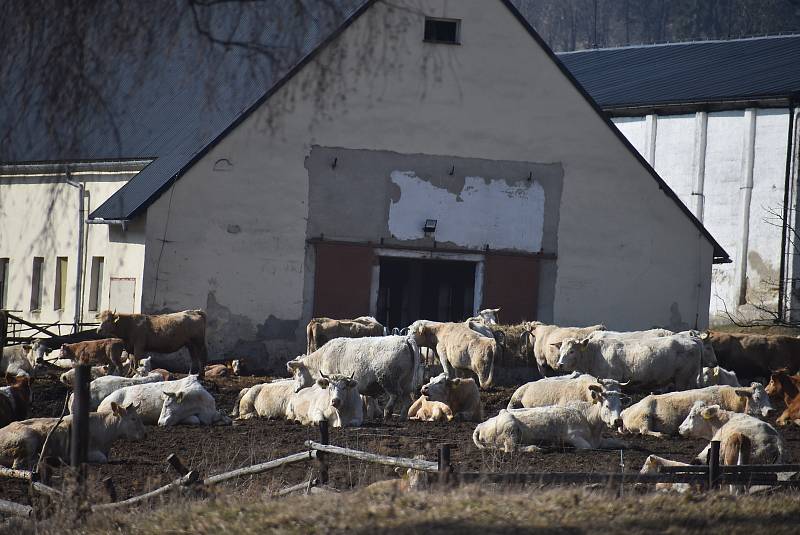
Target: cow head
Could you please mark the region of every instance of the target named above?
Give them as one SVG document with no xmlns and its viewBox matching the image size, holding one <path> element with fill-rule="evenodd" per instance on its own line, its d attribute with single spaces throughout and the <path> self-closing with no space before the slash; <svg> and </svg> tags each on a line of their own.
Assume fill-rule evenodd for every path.
<svg viewBox="0 0 800 535">
<path fill-rule="evenodd" d="M 589 339 L 578 340 L 573 338 L 568 338 L 560 342 L 550 344 L 559 350 L 559 359 L 557 365 L 558 369 L 564 371 L 573 371 L 578 370 L 583 355 L 587 350 L 589 346 Z"/>
<path fill-rule="evenodd" d="M 696 401 L 685 419 L 679 426 L 679 435 L 692 438 L 709 438 L 713 436 L 714 430 L 713 423 L 719 415 L 720 407 L 716 405 L 707 406 L 704 401 Z"/>
<path fill-rule="evenodd" d="M 481 310 L 478 314 L 482 320 L 484 324 L 489 325 L 494 325 L 498 324 L 498 315 L 500 308 L 494 309 L 487 309 Z"/>
<path fill-rule="evenodd" d="M 612 390 L 607 390 L 600 384 L 593 384 L 588 386 L 593 404 L 600 404 L 600 417 L 607 426 L 612 429 L 617 429 L 623 426 L 621 415 L 622 408 L 624 401 L 629 399 L 618 391 Z"/>
<path fill-rule="evenodd" d="M 313 385 L 314 381 L 308 368 L 302 361 L 297 359 L 287 362 L 287 371 L 292 374 L 295 382 L 295 388 L 294 392 L 296 393 L 303 389 Z"/>
<path fill-rule="evenodd" d="M 330 397 L 330 402 L 331 406 L 337 409 L 342 408 L 348 399 L 352 398 L 352 390 L 358 387 L 358 382 L 353 379 L 353 376 L 347 377 L 339 374 L 335 374 L 328 376 L 321 372 L 321 377 L 316 382 L 318 386 L 329 391 Z"/>
<path fill-rule="evenodd" d="M 130 404 L 124 407 L 114 402 L 111 403 L 112 414 L 119 419 L 118 428 L 119 437 L 136 440 L 142 440 L 145 436 L 145 429 L 142 421 L 138 413 L 141 404 Z"/>
<path fill-rule="evenodd" d="M 116 334 L 116 328 L 121 316 L 114 311 L 106 310 L 97 315 L 99 316 L 96 318 L 100 320 L 100 324 L 97 329 L 98 334 L 106 336 L 112 336 Z"/>
<path fill-rule="evenodd" d="M 162 394 L 163 403 L 158 422 L 158 426 L 164 426 L 177 425 L 186 415 L 181 410 L 181 406 L 186 398 L 185 392 L 181 390 L 176 392 L 172 391 L 164 391 Z"/>
<path fill-rule="evenodd" d="M 756 417 L 769 417 L 773 415 L 777 412 L 771 405 L 768 394 L 761 383 L 753 382 L 749 388 L 739 388 L 734 391 L 739 396 L 746 398 L 745 413 Z"/>
<path fill-rule="evenodd" d="M 420 393 L 426 396 L 429 400 L 433 401 L 448 402 L 448 385 L 453 385 L 455 380 L 461 381 L 458 379 L 449 379 L 445 373 L 441 373 L 435 377 L 432 377 L 429 382 L 421 387 Z"/>
<path fill-rule="evenodd" d="M 50 353 L 51 349 L 44 345 L 41 341 L 37 339 L 30 345 L 23 345 L 23 352 L 24 350 L 31 365 L 35 366 L 44 362 L 44 357 Z"/>
</svg>

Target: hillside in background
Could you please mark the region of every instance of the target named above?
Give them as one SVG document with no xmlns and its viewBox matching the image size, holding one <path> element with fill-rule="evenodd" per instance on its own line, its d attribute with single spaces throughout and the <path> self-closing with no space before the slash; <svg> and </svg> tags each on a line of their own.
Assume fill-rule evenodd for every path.
<svg viewBox="0 0 800 535">
<path fill-rule="evenodd" d="M 516 4 L 529 21 L 555 51 L 564 51 L 598 47 L 608 47 L 692 40 L 729 39 L 768 34 L 800 32 L 800 0 L 514 0 Z"/>
</svg>

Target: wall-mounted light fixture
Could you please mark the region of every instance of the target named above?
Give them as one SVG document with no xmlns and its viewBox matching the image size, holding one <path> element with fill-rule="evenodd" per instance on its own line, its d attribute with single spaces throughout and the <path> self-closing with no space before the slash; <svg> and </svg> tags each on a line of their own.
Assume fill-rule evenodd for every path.
<svg viewBox="0 0 800 535">
<path fill-rule="evenodd" d="M 423 231 L 426 237 L 430 237 L 435 233 L 438 221 L 435 219 L 426 219 L 425 223 L 423 227 Z"/>
</svg>

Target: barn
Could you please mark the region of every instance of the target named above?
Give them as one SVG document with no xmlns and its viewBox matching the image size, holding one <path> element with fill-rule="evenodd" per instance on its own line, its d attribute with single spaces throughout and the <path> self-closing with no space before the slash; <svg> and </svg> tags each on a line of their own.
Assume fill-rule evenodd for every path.
<svg viewBox="0 0 800 535">
<path fill-rule="evenodd" d="M 459 320 L 484 307 L 501 307 L 502 322 L 528 320 L 583 325 L 602 322 L 615 329 L 707 327 L 713 265 L 730 261 L 725 250 L 634 146 L 615 126 L 508 0 L 364 2 L 279 79 L 265 87 L 225 88 L 227 112 L 195 130 L 196 109 L 182 108 L 181 91 L 152 109 L 137 109 L 149 126 L 145 140 L 122 155 L 102 151 L 102 144 L 87 143 L 82 151 L 49 157 L 44 150 L 4 163 L 0 169 L 0 258 L 3 284 L 0 305 L 37 322 L 91 322 L 97 309 L 142 312 L 205 308 L 209 316 L 209 348 L 212 359 L 244 357 L 275 366 L 302 350 L 306 323 L 312 317 L 373 315 L 390 327 L 401 327 L 418 318 Z"/>
<path fill-rule="evenodd" d="M 800 76 L 795 63 L 800 51 L 800 35 L 787 35 L 722 41 L 706 41 L 580 51 L 558 55 L 565 64 L 651 166 L 660 174 L 682 201 L 732 255 L 733 262 L 713 266 L 710 316 L 712 325 L 757 320 L 796 322 L 800 311 L 797 282 L 800 266 L 795 231 L 797 224 L 798 148 L 800 144 L 797 125 Z"/>
</svg>

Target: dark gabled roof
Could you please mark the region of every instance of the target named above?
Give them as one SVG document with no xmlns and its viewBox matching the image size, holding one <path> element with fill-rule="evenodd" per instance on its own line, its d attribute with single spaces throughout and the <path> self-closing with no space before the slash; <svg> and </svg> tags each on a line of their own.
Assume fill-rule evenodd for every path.
<svg viewBox="0 0 800 535">
<path fill-rule="evenodd" d="M 290 79 L 377 0 L 338 0 L 344 5 L 359 6 L 323 40 L 324 30 L 309 33 L 302 49 L 307 52 L 276 83 L 267 68 L 244 74 L 236 66 L 236 54 L 224 64 L 208 66 L 198 72 L 205 83 L 185 79 L 185 73 L 198 74 L 182 65 L 184 78 L 173 80 L 169 73 L 175 70 L 168 62 L 153 66 L 153 70 L 164 76 L 164 80 L 154 80 L 147 92 L 137 85 L 130 94 L 134 99 L 133 104 L 125 100 L 121 102 L 122 127 L 114 139 L 102 134 L 89 135 L 79 150 L 53 156 L 46 145 L 37 145 L 38 136 L 31 137 L 32 147 L 24 149 L 27 158 L 5 158 L 0 147 L 0 160 L 30 160 L 57 159 L 70 160 L 149 156 L 156 157 L 151 163 L 90 214 L 90 218 L 111 220 L 130 219 L 139 214 L 221 140 Z M 672 199 L 713 246 L 715 263 L 729 261 L 727 253 L 613 124 L 565 66 L 561 62 L 510 0 L 499 0 L 506 6 L 592 107 L 597 114 L 659 184 L 659 188 Z M 202 90 L 203 85 L 212 85 L 214 90 L 209 93 Z M 150 99 L 134 98 L 142 93 L 150 93 Z M 208 102 L 208 94 L 214 95 L 214 102 Z"/>
<path fill-rule="evenodd" d="M 721 41 L 691 42 L 590 50 L 562 53 L 557 56 L 603 109 L 683 104 L 719 103 L 734 101 L 785 98 L 800 92 L 800 34 Z"/>
</svg>

